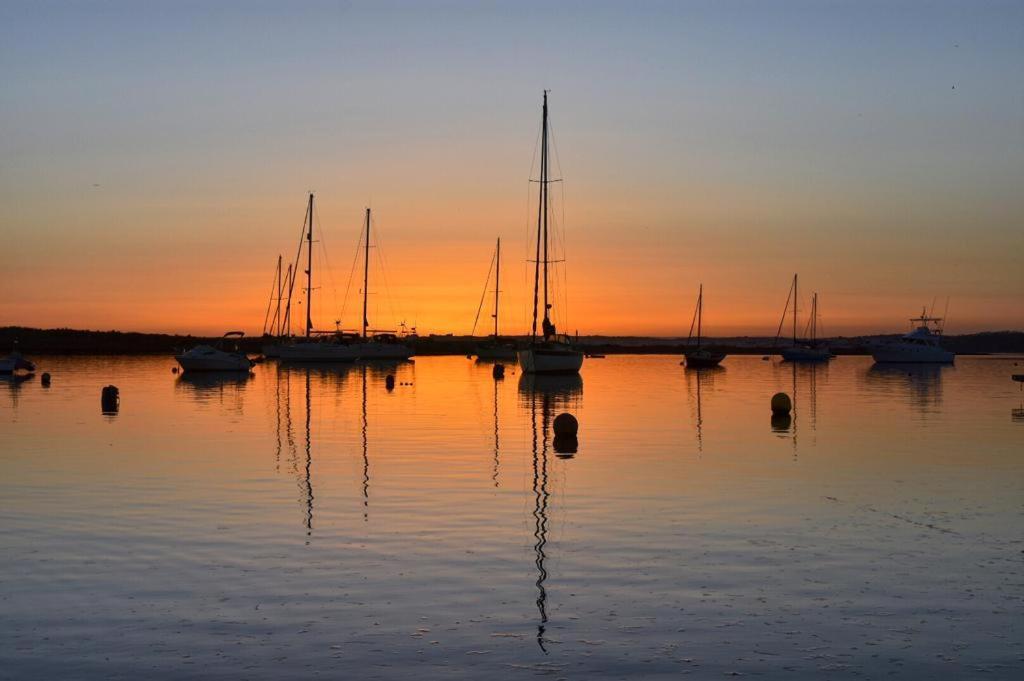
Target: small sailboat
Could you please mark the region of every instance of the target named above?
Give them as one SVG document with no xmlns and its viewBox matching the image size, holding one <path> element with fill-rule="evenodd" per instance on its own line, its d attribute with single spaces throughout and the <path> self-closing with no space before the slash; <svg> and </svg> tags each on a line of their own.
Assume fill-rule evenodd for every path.
<svg viewBox="0 0 1024 681">
<path fill-rule="evenodd" d="M 204 343 L 176 356 L 176 360 L 185 372 L 208 371 L 249 371 L 253 365 L 253 361 L 243 352 L 238 347 L 237 339 L 241 339 L 245 334 L 241 331 L 230 331 L 225 334 L 215 347 Z"/>
<path fill-rule="evenodd" d="M 291 298 L 294 285 L 295 272 L 291 263 L 283 270 L 282 256 L 279 254 L 269 301 L 265 315 L 262 337 L 264 341 L 262 348 L 263 356 L 267 358 L 280 358 L 280 346 L 288 343 L 289 339 Z"/>
<path fill-rule="evenodd" d="M 927 363 L 950 364 L 955 361 L 955 353 L 948 351 L 941 347 L 942 327 L 943 318 L 928 316 L 924 307 L 919 317 L 910 319 L 912 330 L 898 340 L 877 342 L 871 349 L 873 358 L 876 363 Z"/>
<path fill-rule="evenodd" d="M 402 338 L 392 331 L 373 330 L 369 328 L 368 314 L 369 264 L 369 256 L 371 233 L 371 209 L 366 207 L 365 218 L 364 263 L 362 319 L 362 334 L 353 345 L 354 350 L 361 360 L 407 360 L 415 354 L 413 350 L 405 344 Z"/>
<path fill-rule="evenodd" d="M 584 355 L 569 342 L 568 336 L 559 336 L 550 318 L 551 304 L 549 298 L 549 248 L 550 244 L 548 199 L 550 179 L 549 180 L 548 141 L 549 137 L 547 91 L 544 91 L 542 118 L 540 181 L 534 279 L 533 318 L 530 344 L 518 352 L 518 361 L 524 372 L 532 374 L 571 374 L 578 373 L 583 363 Z M 541 287 L 543 291 L 543 316 L 540 338 L 537 333 L 538 301 Z"/>
<path fill-rule="evenodd" d="M 516 360 L 516 350 L 513 344 L 501 341 L 499 333 L 500 270 L 501 264 L 501 241 L 500 236 L 497 241 L 494 257 L 495 284 L 492 317 L 494 321 L 494 327 L 493 334 L 488 341 L 478 344 L 474 354 L 481 360 Z M 475 334 L 476 325 L 479 320 L 479 307 L 471 336 Z M 486 287 L 490 279 L 490 272 L 488 272 L 488 281 L 485 285 L 484 295 L 486 295 Z"/>
<path fill-rule="evenodd" d="M 696 324 L 696 346 L 688 349 L 684 352 L 685 364 L 688 368 L 700 368 L 717 367 L 727 354 L 708 349 L 702 346 L 702 317 L 703 299 L 702 284 L 700 284 L 694 319 L 691 323 L 690 331 L 688 337 L 688 346 L 693 338 L 694 324 Z"/>
<path fill-rule="evenodd" d="M 798 278 L 795 273 L 790 291 L 790 297 L 787 301 L 787 307 L 784 311 L 782 321 L 780 321 L 780 333 L 789 305 L 789 300 L 792 299 L 792 321 L 793 329 L 792 346 L 781 350 L 782 360 L 789 361 L 809 362 L 826 361 L 833 357 L 828 347 L 818 341 L 817 336 L 817 320 L 818 316 L 817 293 L 813 293 L 811 314 L 809 322 L 809 337 L 803 341 L 798 338 Z"/>
<path fill-rule="evenodd" d="M 6 357 L 0 358 L 0 375 L 13 375 L 19 372 L 34 372 L 37 366 L 31 361 L 25 358 L 15 347 Z"/>
<path fill-rule="evenodd" d="M 310 192 L 307 207 L 307 217 L 304 237 L 307 260 L 306 275 L 307 279 L 306 294 L 306 317 L 304 338 L 291 343 L 278 344 L 272 351 L 281 359 L 291 362 L 354 362 L 359 356 L 351 334 L 334 333 L 324 334 L 315 334 L 312 319 L 313 263 L 312 251 L 313 247 L 314 194 Z M 290 303 L 291 295 L 289 291 L 289 302 L 284 315 L 290 315 Z M 301 241 L 299 254 L 301 258 Z M 294 276 L 290 284 L 294 284 Z"/>
</svg>

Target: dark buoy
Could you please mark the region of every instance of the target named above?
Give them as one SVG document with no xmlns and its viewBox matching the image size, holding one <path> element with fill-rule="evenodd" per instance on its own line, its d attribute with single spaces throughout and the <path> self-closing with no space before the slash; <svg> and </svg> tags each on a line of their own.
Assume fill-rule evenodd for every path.
<svg viewBox="0 0 1024 681">
<path fill-rule="evenodd" d="M 395 386 L 395 379 L 394 375 L 387 375 L 385 379 L 385 386 L 388 391 L 392 391 Z"/>
<path fill-rule="evenodd" d="M 553 446 L 557 456 L 564 459 L 572 458 L 578 452 L 578 438 L 574 435 L 556 435 L 553 440 Z"/>
<path fill-rule="evenodd" d="M 108 385 L 103 388 L 101 394 L 101 406 L 103 414 L 116 414 L 119 409 L 119 390 L 116 386 Z"/>
<path fill-rule="evenodd" d="M 503 379 L 505 372 L 505 365 L 498 363 L 493 366 L 492 373 L 493 378 L 498 379 Z"/>
<path fill-rule="evenodd" d="M 51 377 L 48 372 L 44 372 L 41 376 L 41 385 L 44 387 L 49 387 L 51 382 Z"/>
<path fill-rule="evenodd" d="M 575 438 L 578 432 L 578 422 L 575 417 L 568 413 L 562 413 L 555 418 L 553 424 L 553 429 L 556 436 L 571 436 Z"/>
<path fill-rule="evenodd" d="M 177 374 L 179 370 L 177 366 L 173 366 L 175 367 L 172 367 L 172 372 L 173 374 Z"/>
<path fill-rule="evenodd" d="M 780 392 L 773 395 L 771 399 L 771 409 L 774 415 L 788 415 L 792 409 L 792 405 L 790 397 L 786 393 Z"/>
<path fill-rule="evenodd" d="M 771 427 L 774 432 L 782 433 L 783 432 L 788 432 L 791 426 L 792 419 L 789 413 L 773 413 L 771 420 Z"/>
</svg>

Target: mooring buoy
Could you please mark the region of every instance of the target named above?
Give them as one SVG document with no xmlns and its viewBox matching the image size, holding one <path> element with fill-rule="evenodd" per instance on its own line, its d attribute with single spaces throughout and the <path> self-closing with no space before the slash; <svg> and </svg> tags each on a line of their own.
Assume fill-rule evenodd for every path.
<svg viewBox="0 0 1024 681">
<path fill-rule="evenodd" d="M 394 375 L 387 375 L 385 379 L 385 386 L 388 391 L 392 391 L 395 386 L 395 379 Z"/>
<path fill-rule="evenodd" d="M 116 386 L 108 385 L 103 388 L 101 392 L 101 406 L 103 414 L 109 414 L 116 413 L 119 408 L 119 390 Z"/>
<path fill-rule="evenodd" d="M 51 376 L 48 372 L 44 372 L 41 376 L 41 385 L 44 387 L 49 387 L 51 382 Z"/>
<path fill-rule="evenodd" d="M 780 392 L 773 395 L 771 399 L 771 411 L 775 414 L 789 414 L 792 408 L 792 403 L 790 398 L 785 392 Z"/>
<path fill-rule="evenodd" d="M 555 418 L 553 424 L 553 429 L 556 436 L 570 436 L 574 437 L 578 434 L 579 425 L 577 419 L 572 415 L 568 413 L 562 413 Z"/>
<path fill-rule="evenodd" d="M 504 378 L 505 370 L 505 365 L 498 363 L 493 366 L 492 370 L 492 374 L 493 378 L 498 379 Z"/>
</svg>

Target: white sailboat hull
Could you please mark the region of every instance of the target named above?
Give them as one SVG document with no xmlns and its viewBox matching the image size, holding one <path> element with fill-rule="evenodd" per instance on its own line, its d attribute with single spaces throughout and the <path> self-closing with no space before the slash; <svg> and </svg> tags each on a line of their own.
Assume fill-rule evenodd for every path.
<svg viewBox="0 0 1024 681">
<path fill-rule="evenodd" d="M 518 351 L 518 361 L 520 366 L 525 373 L 536 374 L 569 374 L 578 373 L 583 365 L 584 354 L 567 346 L 557 347 L 534 346 Z"/>
<path fill-rule="evenodd" d="M 361 345 L 355 344 L 322 343 L 308 342 L 301 342 L 288 345 L 277 346 L 277 356 L 282 360 L 294 362 L 353 362 L 361 357 Z"/>
<path fill-rule="evenodd" d="M 914 344 L 898 342 L 875 346 L 872 351 L 872 356 L 875 362 L 880 363 L 936 363 L 949 364 L 955 362 L 955 354 L 938 346 L 914 345 Z"/>
<path fill-rule="evenodd" d="M 243 371 L 248 372 L 252 366 L 252 361 L 242 353 L 229 352 L 217 349 L 210 346 L 199 346 L 175 357 L 176 360 L 186 372 L 209 371 Z"/>
</svg>

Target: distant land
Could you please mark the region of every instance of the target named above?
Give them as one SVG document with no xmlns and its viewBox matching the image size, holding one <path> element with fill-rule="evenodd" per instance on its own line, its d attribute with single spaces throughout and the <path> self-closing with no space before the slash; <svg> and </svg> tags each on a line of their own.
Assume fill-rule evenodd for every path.
<svg viewBox="0 0 1024 681">
<path fill-rule="evenodd" d="M 0 353 L 6 353 L 17 343 L 21 353 L 28 355 L 78 355 L 171 354 L 198 344 L 216 342 L 219 338 L 185 335 L 63 329 L 43 329 L 9 326 L 0 328 Z M 579 337 L 578 342 L 585 351 L 592 354 L 662 354 L 681 355 L 686 345 L 686 338 L 671 338 L 591 335 Z M 994 331 L 944 337 L 943 346 L 958 354 L 1024 353 L 1024 331 Z M 480 337 L 448 335 L 430 335 L 406 339 L 419 355 L 465 355 L 472 352 Z M 725 337 L 705 339 L 704 344 L 734 354 L 771 354 L 776 351 L 773 337 Z M 864 347 L 867 341 L 888 338 L 897 338 L 899 334 L 839 337 L 826 339 L 835 354 L 868 355 Z M 260 337 L 245 337 L 241 346 L 250 353 L 259 355 L 264 339 Z M 524 342 L 525 336 L 508 338 Z M 782 338 L 780 347 L 786 343 Z"/>
</svg>

